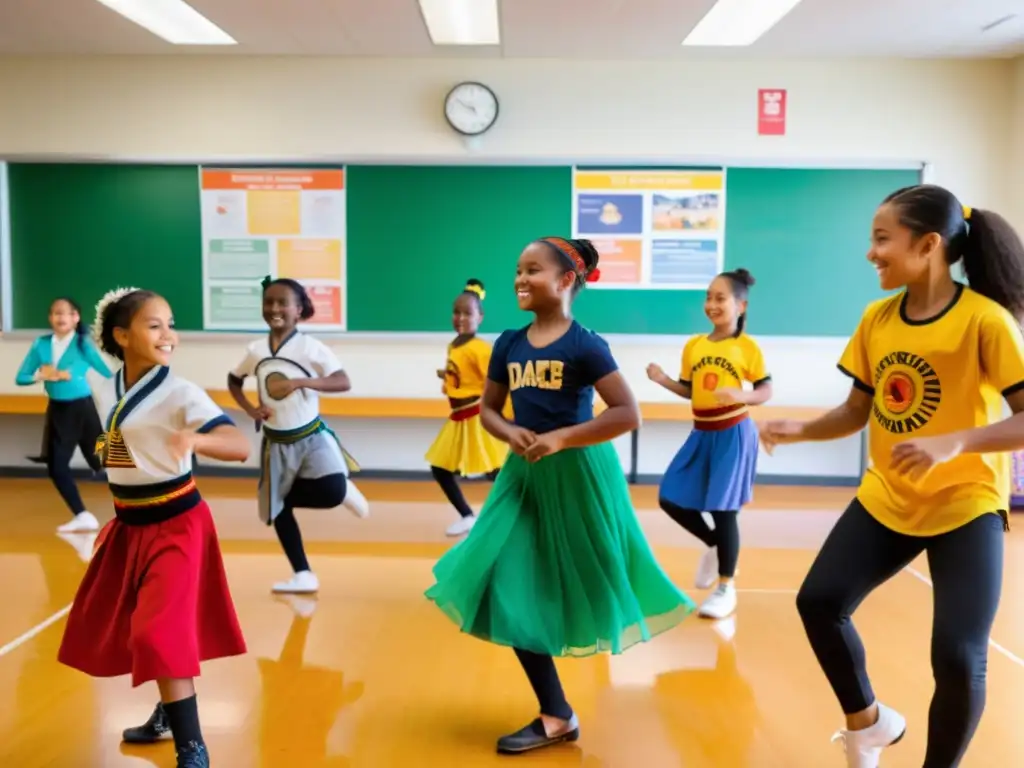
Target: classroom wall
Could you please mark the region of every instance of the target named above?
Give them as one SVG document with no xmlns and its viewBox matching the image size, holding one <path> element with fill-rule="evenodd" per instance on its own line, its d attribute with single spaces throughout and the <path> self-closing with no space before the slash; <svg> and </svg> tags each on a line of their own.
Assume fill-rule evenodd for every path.
<svg viewBox="0 0 1024 768">
<path fill-rule="evenodd" d="M 0 155 L 162 160 L 365 160 L 428 161 L 603 160 L 757 162 L 778 165 L 882 165 L 922 160 L 931 164 L 931 180 L 948 185 L 972 205 L 1001 209 L 1024 226 L 1019 180 L 1007 160 L 1024 149 L 1014 123 L 1024 109 L 1022 64 L 1006 61 L 743 61 L 716 58 L 684 62 L 489 61 L 447 60 L 412 61 L 181 56 L 176 58 L 0 59 Z M 349 337 L 331 342 L 353 377 L 355 396 L 437 397 L 434 372 L 444 354 L 445 336 L 390 338 Z M 761 339 L 776 380 L 776 405 L 828 405 L 842 400 L 849 385 L 834 369 L 845 339 L 791 338 Z M 420 421 L 353 421 L 334 425 L 365 466 L 376 469 L 422 469 L 422 455 L 440 424 Z M 476 151 L 471 153 L 443 122 L 441 103 L 447 88 L 461 79 L 479 79 L 494 87 L 502 103 L 499 123 Z M 790 447 L 762 460 L 763 475 L 776 478 L 835 481 L 856 476 L 862 464 L 857 437 L 831 445 Z M 226 369 L 242 353 L 243 337 L 185 337 L 175 365 L 181 374 L 207 386 L 222 388 Z M 612 338 L 613 349 L 641 400 L 667 399 L 668 394 L 646 381 L 644 367 L 653 360 L 674 368 L 684 338 Z M 688 432 L 684 424 L 646 424 L 640 436 L 639 471 L 659 473 Z M 756 137 L 755 98 L 757 87 L 789 88 L 789 134 L 785 137 Z M 0 465 L 22 464 L 39 443 L 39 417 L 1 417 Z M 0 341 L 0 392 L 14 391 L 13 373 L 29 342 L 18 334 Z M 799 311 L 798 275 L 794 277 L 794 311 Z M 628 440 L 621 440 L 619 450 L 628 459 Z"/>
<path fill-rule="evenodd" d="M 1011 162 L 1008 170 L 1011 186 L 1011 204 L 1009 216 L 1019 229 L 1024 233 L 1024 173 L 1021 172 L 1024 167 L 1024 56 L 1016 59 L 1014 63 L 1013 78 L 1014 91 L 1013 102 L 1014 108 L 1012 120 L 1011 143 Z"/>
</svg>

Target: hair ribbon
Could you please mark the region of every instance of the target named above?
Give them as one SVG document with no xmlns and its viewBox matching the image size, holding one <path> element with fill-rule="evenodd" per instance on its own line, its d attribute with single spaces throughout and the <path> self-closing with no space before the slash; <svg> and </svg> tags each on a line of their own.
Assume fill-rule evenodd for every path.
<svg viewBox="0 0 1024 768">
<path fill-rule="evenodd" d="M 970 221 L 972 213 L 972 207 L 964 205 L 962 207 L 963 213 L 963 217 L 965 221 Z"/>
<path fill-rule="evenodd" d="M 465 292 L 470 292 L 476 294 L 481 301 L 485 300 L 486 290 L 481 286 L 473 284 L 467 284 L 464 289 Z"/>
<path fill-rule="evenodd" d="M 599 269 L 595 268 L 588 274 L 586 264 L 574 246 L 568 241 L 562 238 L 552 237 L 544 238 L 544 241 L 553 246 L 569 258 L 574 265 L 576 273 L 587 282 L 596 282 L 600 277 L 600 273 Z"/>
</svg>

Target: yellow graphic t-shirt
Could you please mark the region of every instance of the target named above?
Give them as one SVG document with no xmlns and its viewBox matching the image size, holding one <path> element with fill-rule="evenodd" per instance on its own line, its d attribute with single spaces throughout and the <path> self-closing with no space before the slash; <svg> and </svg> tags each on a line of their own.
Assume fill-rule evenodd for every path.
<svg viewBox="0 0 1024 768">
<path fill-rule="evenodd" d="M 449 344 L 443 390 L 447 397 L 457 399 L 482 396 L 491 354 L 491 346 L 484 340 L 475 337 L 462 345 Z"/>
<path fill-rule="evenodd" d="M 959 527 L 984 514 L 1008 509 L 1010 489 L 1009 455 L 1003 454 L 966 454 L 937 466 L 917 482 L 894 474 L 889 469 L 892 447 L 915 437 L 938 435 L 990 424 L 1003 418 L 1002 397 L 1024 387 L 1024 339 L 1017 321 L 1002 306 L 961 285 L 949 308 L 930 320 L 909 320 L 904 313 L 905 293 L 869 304 L 838 365 L 854 382 L 854 386 L 874 396 L 868 424 L 869 465 L 858 492 L 858 500 L 880 523 L 900 533 L 926 536 L 937 535 Z"/>
<path fill-rule="evenodd" d="M 730 388 L 741 388 L 744 380 L 757 385 L 770 379 L 762 352 L 756 342 L 744 333 L 739 336 L 712 341 L 707 335 L 694 336 L 685 345 L 682 353 L 680 381 L 690 384 L 692 393 L 691 400 L 695 417 L 700 418 L 702 412 L 709 411 L 719 415 L 723 407 L 714 396 L 715 390 Z M 744 405 L 725 406 L 731 416 L 747 410 Z"/>
</svg>

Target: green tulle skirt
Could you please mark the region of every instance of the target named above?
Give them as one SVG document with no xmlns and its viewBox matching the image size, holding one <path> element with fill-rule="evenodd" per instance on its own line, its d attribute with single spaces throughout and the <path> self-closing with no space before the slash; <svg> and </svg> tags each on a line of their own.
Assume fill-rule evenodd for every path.
<svg viewBox="0 0 1024 768">
<path fill-rule="evenodd" d="M 579 449 L 568 449 L 533 463 L 510 453 L 470 535 L 444 555 L 433 568 L 436 582 L 425 594 L 465 632 L 490 642 L 554 656 L 585 656 L 603 652 L 618 653 L 677 625 L 694 610 L 694 603 L 671 583 L 655 559 L 637 521 L 619 460 L 611 443 Z"/>
</svg>

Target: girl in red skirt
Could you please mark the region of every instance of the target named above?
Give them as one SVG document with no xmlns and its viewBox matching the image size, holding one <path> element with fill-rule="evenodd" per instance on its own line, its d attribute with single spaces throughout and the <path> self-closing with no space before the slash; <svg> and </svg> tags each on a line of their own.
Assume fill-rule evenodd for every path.
<svg viewBox="0 0 1024 768">
<path fill-rule="evenodd" d="M 131 674 L 133 686 L 156 680 L 161 702 L 147 724 L 125 731 L 125 741 L 146 742 L 174 737 L 178 768 L 208 768 L 210 761 L 200 730 L 194 682 L 202 661 L 243 654 L 246 649 L 227 584 L 215 526 L 209 509 L 191 475 L 193 453 L 225 461 L 245 461 L 250 449 L 248 440 L 199 386 L 175 377 L 167 366 L 178 340 L 168 302 L 150 291 L 123 289 L 107 294 L 98 306 L 94 333 L 103 351 L 123 361 L 122 369 L 96 393 L 106 432 L 97 447 L 108 476 L 116 517 L 99 532 L 95 553 L 75 598 L 58 656 L 61 662 L 97 678 Z"/>
</svg>

